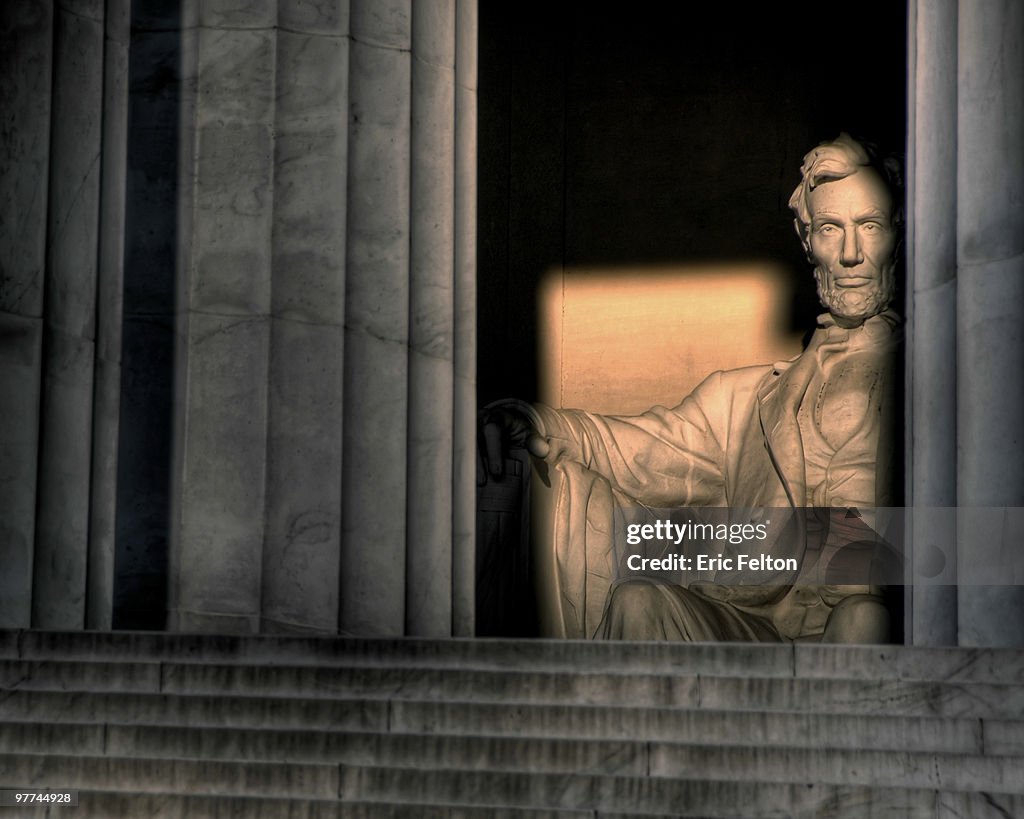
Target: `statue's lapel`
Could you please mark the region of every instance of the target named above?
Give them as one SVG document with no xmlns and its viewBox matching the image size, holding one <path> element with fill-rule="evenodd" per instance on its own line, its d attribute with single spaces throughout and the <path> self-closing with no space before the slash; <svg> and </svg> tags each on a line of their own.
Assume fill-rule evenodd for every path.
<svg viewBox="0 0 1024 819">
<path fill-rule="evenodd" d="M 790 501 L 795 506 L 806 506 L 805 468 L 803 448 L 798 424 L 797 413 L 816 366 L 813 353 L 808 351 L 787 365 L 777 365 L 778 375 L 769 376 L 759 389 L 758 396 L 760 420 L 769 454 L 785 488 Z"/>
</svg>

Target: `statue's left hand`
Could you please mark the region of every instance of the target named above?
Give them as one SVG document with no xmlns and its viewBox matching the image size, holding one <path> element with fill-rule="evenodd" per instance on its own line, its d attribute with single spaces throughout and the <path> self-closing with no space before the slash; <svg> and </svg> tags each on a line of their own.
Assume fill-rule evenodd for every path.
<svg viewBox="0 0 1024 819">
<path fill-rule="evenodd" d="M 511 445 L 526 448 L 534 457 L 543 458 L 550 452 L 550 446 L 545 438 L 539 434 L 526 414 L 518 410 L 515 401 L 493 403 L 481 411 L 478 427 L 481 433 L 482 445 L 478 447 L 478 456 L 481 460 L 483 475 L 502 476 L 504 471 L 504 454 Z"/>
</svg>

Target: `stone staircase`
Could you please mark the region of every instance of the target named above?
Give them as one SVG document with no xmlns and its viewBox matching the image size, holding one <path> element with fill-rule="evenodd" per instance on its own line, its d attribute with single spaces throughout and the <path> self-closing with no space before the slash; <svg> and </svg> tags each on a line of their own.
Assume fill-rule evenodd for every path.
<svg viewBox="0 0 1024 819">
<path fill-rule="evenodd" d="M 550 817 L 963 817 L 973 819 L 1024 817 L 1024 652 L 992 650 L 479 640 L 345 639 L 13 631 L 0 633 L 0 787 L 78 788 L 79 807 L 0 808 L 0 819 L 7 816 L 132 817 L 289 817 L 529 818 Z"/>
</svg>

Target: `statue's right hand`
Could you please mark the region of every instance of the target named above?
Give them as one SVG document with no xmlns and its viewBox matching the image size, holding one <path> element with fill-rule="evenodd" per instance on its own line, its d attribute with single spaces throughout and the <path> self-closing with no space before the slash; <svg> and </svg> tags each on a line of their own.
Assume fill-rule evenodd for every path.
<svg viewBox="0 0 1024 819">
<path fill-rule="evenodd" d="M 507 449 L 511 446 L 525 447 L 534 457 L 543 458 L 550 452 L 550 445 L 536 430 L 528 416 L 515 408 L 515 402 L 498 402 L 487 407 L 480 413 L 479 426 L 482 437 L 482 455 L 486 474 L 501 476 L 504 471 L 504 456 Z"/>
</svg>

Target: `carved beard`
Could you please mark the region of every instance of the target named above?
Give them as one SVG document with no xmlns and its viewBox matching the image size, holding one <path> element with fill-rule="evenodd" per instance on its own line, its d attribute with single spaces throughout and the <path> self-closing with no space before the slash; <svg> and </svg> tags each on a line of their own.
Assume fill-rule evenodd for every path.
<svg viewBox="0 0 1024 819">
<path fill-rule="evenodd" d="M 894 271 L 895 265 L 891 264 L 882 267 L 879 280 L 869 285 L 856 288 L 845 288 L 836 286 L 833 278 L 826 268 L 819 266 L 814 270 L 818 296 L 823 306 L 833 315 L 862 322 L 883 312 L 891 302 L 895 294 L 895 280 Z"/>
</svg>

